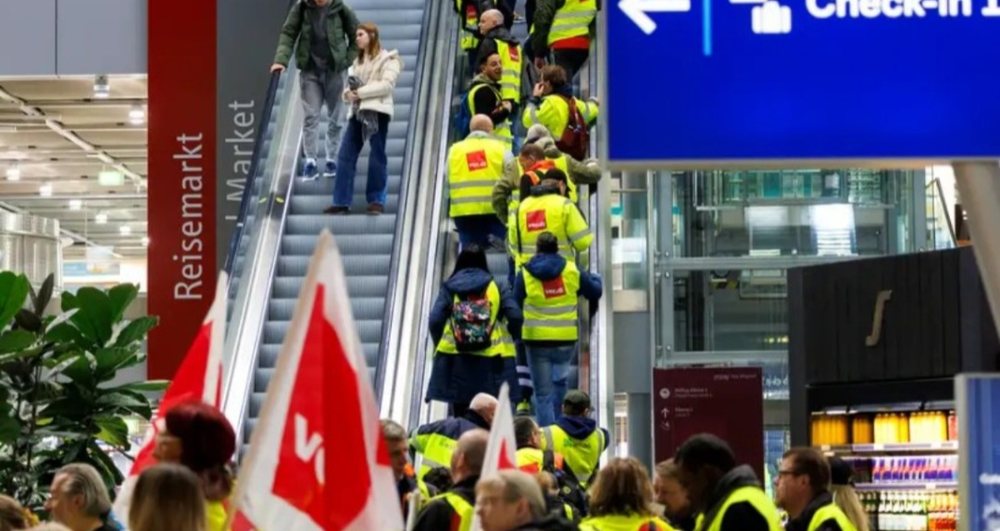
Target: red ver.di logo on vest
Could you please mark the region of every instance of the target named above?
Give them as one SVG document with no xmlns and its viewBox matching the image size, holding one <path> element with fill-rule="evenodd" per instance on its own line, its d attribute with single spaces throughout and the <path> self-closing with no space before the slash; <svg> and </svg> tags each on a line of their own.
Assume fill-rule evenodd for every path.
<svg viewBox="0 0 1000 531">
<path fill-rule="evenodd" d="M 543 291 L 545 298 L 548 299 L 555 298 L 566 295 L 566 290 L 561 274 L 560 276 L 549 280 L 542 281 Z"/>
<path fill-rule="evenodd" d="M 544 210 L 535 210 L 527 212 L 526 219 L 526 223 L 528 231 L 539 231 L 544 230 L 548 227 Z"/>
<path fill-rule="evenodd" d="M 509 56 L 510 60 L 516 62 L 520 60 L 520 52 L 518 46 L 508 46 Z"/>
<path fill-rule="evenodd" d="M 477 151 L 471 152 L 466 155 L 467 160 L 467 164 L 469 171 L 474 171 L 484 169 L 487 167 L 487 158 L 484 150 L 479 150 Z"/>
</svg>

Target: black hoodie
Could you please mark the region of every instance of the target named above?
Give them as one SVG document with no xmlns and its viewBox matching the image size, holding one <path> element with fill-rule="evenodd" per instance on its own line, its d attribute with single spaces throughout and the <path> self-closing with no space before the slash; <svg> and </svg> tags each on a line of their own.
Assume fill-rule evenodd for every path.
<svg viewBox="0 0 1000 531">
<path fill-rule="evenodd" d="M 716 517 L 722 505 L 733 491 L 746 486 L 754 486 L 759 488 L 760 484 L 752 468 L 746 465 L 733 468 L 719 480 L 710 496 L 705 513 L 705 524 L 712 522 Z M 748 502 L 740 502 L 730 506 L 722 517 L 720 531 L 769 531 L 769 526 L 766 518 L 762 515 Z"/>
</svg>

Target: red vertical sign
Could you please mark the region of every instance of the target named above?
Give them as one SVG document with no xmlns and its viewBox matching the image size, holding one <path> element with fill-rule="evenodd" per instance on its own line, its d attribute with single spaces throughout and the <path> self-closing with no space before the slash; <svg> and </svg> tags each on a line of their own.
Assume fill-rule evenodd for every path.
<svg viewBox="0 0 1000 531">
<path fill-rule="evenodd" d="M 711 433 L 727 441 L 733 450 L 738 463 L 751 465 L 763 482 L 764 446 L 762 373 L 761 368 L 677 368 L 654 370 L 654 437 L 656 462 L 670 458 L 687 438 L 698 433 Z"/>
<path fill-rule="evenodd" d="M 212 301 L 216 275 L 216 56 L 217 10 L 215 1 L 193 0 L 154 0 L 148 6 L 149 129 L 149 180 L 148 203 L 150 244 L 148 254 L 149 312 L 160 317 L 160 324 L 150 333 L 148 375 L 152 378 L 172 378 Z"/>
</svg>

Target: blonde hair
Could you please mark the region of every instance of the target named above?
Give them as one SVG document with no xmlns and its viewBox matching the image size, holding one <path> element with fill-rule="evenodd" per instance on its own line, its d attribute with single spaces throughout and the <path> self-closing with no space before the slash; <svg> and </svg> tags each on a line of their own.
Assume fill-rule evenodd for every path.
<svg viewBox="0 0 1000 531">
<path fill-rule="evenodd" d="M 54 522 L 46 522 L 33 527 L 28 531 L 72 531 L 71 529 L 61 524 Z"/>
<path fill-rule="evenodd" d="M 139 477 L 134 489 L 128 517 L 130 531 L 172 531 L 180 529 L 187 531 L 206 531 L 206 505 L 199 477 L 186 467 L 174 464 L 160 464 L 145 470 Z"/>
<path fill-rule="evenodd" d="M 522 499 L 526 500 L 534 518 L 542 518 L 546 512 L 546 507 L 542 490 L 535 478 L 528 474 L 519 470 L 501 470 L 493 474 L 483 477 L 478 482 L 475 489 L 477 494 L 484 489 L 496 489 L 502 491 L 505 502 L 512 503 Z"/>
<path fill-rule="evenodd" d="M 858 531 L 870 531 L 870 523 L 868 515 L 864 509 L 853 487 L 846 485 L 835 485 L 831 487 L 834 502 L 844 513 Z"/>
<path fill-rule="evenodd" d="M 0 531 L 7 531 L 27 529 L 29 524 L 25 510 L 16 500 L 7 496 L 0 495 Z"/>
<path fill-rule="evenodd" d="M 648 474 L 641 462 L 632 457 L 612 459 L 605 468 L 601 469 L 590 491 L 590 516 L 597 516 L 637 514 L 643 516 L 656 516 L 652 506 L 654 496 L 652 485 Z"/>
<path fill-rule="evenodd" d="M 365 22 L 358 25 L 358 29 L 365 31 L 369 37 L 369 44 L 367 49 L 360 49 L 358 52 L 358 63 L 364 63 L 366 59 L 374 59 L 381 51 L 381 47 L 379 35 L 379 30 L 376 24 L 372 22 Z"/>
</svg>

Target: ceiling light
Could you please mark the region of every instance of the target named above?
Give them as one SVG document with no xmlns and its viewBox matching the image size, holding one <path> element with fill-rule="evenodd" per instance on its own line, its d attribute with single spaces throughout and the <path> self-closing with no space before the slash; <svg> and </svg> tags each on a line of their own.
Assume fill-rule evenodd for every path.
<svg viewBox="0 0 1000 531">
<path fill-rule="evenodd" d="M 136 125 L 140 125 L 144 123 L 146 118 L 146 113 L 144 109 L 141 105 L 134 105 L 129 112 L 129 120 L 131 124 Z"/>
<path fill-rule="evenodd" d="M 98 173 L 98 181 L 101 186 L 122 186 L 124 183 L 124 175 L 122 172 L 115 170 L 104 170 Z"/>
<path fill-rule="evenodd" d="M 95 214 L 95 223 L 100 224 L 106 224 L 108 221 L 108 214 L 103 212 L 102 212 Z"/>
<path fill-rule="evenodd" d="M 132 232 L 132 230 L 130 226 L 126 225 L 123 225 L 119 227 L 119 229 L 120 235 L 125 236 L 130 236 Z"/>
<path fill-rule="evenodd" d="M 78 211 L 82 209 L 83 202 L 79 199 L 70 199 L 68 203 L 69 209 L 72 211 Z"/>
<path fill-rule="evenodd" d="M 150 239 L 148 236 L 144 236 L 141 238 L 141 242 L 143 246 L 148 247 L 150 243 Z"/>
<path fill-rule="evenodd" d="M 39 187 L 39 195 L 42 197 L 51 197 L 53 193 L 53 186 L 50 184 L 44 184 Z"/>
<path fill-rule="evenodd" d="M 21 177 L 21 170 L 18 166 L 14 165 L 8 167 L 6 171 L 6 178 L 11 181 L 19 181 Z"/>
<path fill-rule="evenodd" d="M 110 97 L 110 83 L 107 75 L 96 75 L 93 90 L 93 94 L 95 98 L 102 99 L 106 99 Z"/>
</svg>

